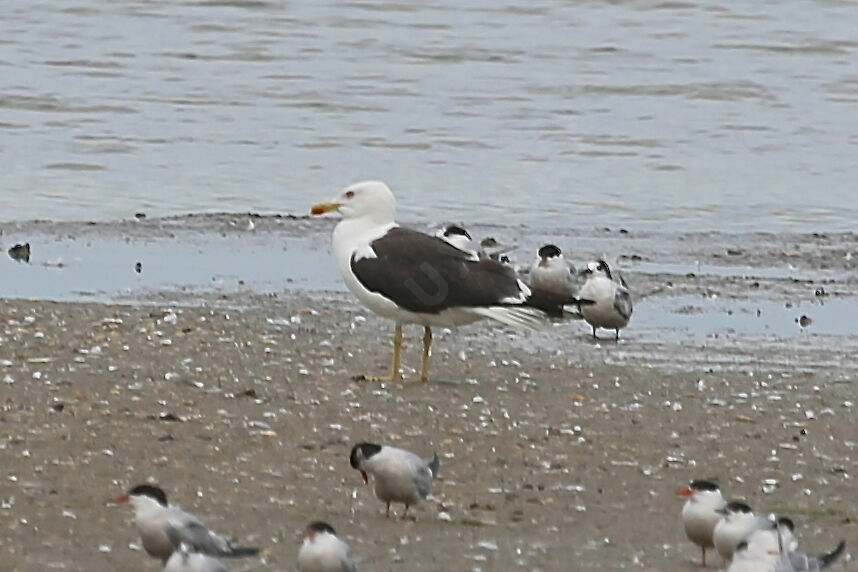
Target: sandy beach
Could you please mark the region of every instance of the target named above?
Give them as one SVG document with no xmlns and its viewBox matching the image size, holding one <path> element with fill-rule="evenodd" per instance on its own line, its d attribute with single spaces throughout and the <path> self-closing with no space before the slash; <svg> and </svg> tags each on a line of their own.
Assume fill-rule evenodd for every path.
<svg viewBox="0 0 858 572">
<path fill-rule="evenodd" d="M 141 551 L 129 508 L 106 501 L 143 481 L 159 482 L 173 501 L 196 513 L 215 530 L 263 549 L 263 559 L 231 564 L 234 569 L 293 570 L 301 530 L 312 519 L 326 519 L 350 542 L 364 570 L 695 570 L 699 553 L 683 535 L 675 489 L 693 478 L 716 478 L 730 497 L 746 499 L 754 508 L 793 516 L 802 548 L 813 553 L 827 551 L 843 538 L 851 551 L 858 545 L 858 497 L 853 481 L 858 433 L 854 402 L 855 334 L 801 332 L 719 327 L 720 311 L 706 291 L 745 306 L 775 304 L 794 313 L 797 297 L 812 318 L 814 290 L 824 286 L 832 303 L 852 304 L 856 282 L 850 262 L 839 262 L 855 244 L 854 236 L 745 238 L 742 254 L 728 255 L 716 236 L 693 243 L 638 237 L 633 251 L 610 242 L 625 238 L 614 234 L 586 248 L 624 253 L 628 279 L 643 295 L 620 342 L 592 340 L 585 324 L 566 320 L 527 335 L 487 322 L 436 334 L 430 383 L 381 384 L 352 381 L 354 374 L 382 373 L 388 365 L 392 324 L 370 314 L 344 292 L 287 284 L 263 292 L 243 284 L 211 289 L 162 288 L 60 302 L 11 298 L 0 303 L 0 455 L 2 459 L 0 556 L 5 570 L 158 570 L 160 566 Z M 441 472 L 430 499 L 416 507 L 414 520 L 384 519 L 382 505 L 347 462 L 350 446 L 359 439 L 388 443 L 441 459 Z M 107 229 L 6 226 L 5 247 L 17 236 L 46 235 L 83 244 L 115 236 L 152 248 L 151 231 L 132 224 Z M 318 264 L 328 264 L 326 222 L 308 231 L 307 221 L 257 220 L 255 241 L 288 244 L 290 232 L 317 245 Z M 765 273 L 782 253 L 789 253 L 797 273 L 825 278 L 816 282 Z M 196 247 L 242 231 L 215 218 L 195 240 Z M 419 366 L 419 328 L 406 328 L 405 366 Z M 762 269 L 740 277 L 705 269 L 730 255 L 734 267 Z M 667 260 L 693 265 L 691 251 L 705 270 L 645 265 Z M 681 296 L 695 296 L 699 304 L 674 303 Z M 679 322 L 672 329 L 662 325 L 667 313 Z M 158 241 L 178 240 L 166 230 Z M 706 332 L 695 335 L 695 316 Z M 67 258 L 66 267 L 87 264 Z"/>
</svg>

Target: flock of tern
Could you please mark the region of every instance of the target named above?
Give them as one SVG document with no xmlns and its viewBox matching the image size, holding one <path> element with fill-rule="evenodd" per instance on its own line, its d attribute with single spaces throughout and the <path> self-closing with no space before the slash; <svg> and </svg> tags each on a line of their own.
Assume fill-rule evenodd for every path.
<svg viewBox="0 0 858 572">
<path fill-rule="evenodd" d="M 149 556 L 161 560 L 165 572 L 226 572 L 228 568 L 218 559 L 247 557 L 259 554 L 259 548 L 235 546 L 224 537 L 210 530 L 198 517 L 167 501 L 167 494 L 155 484 L 142 484 L 131 488 L 128 492 L 113 499 L 113 503 L 130 503 L 134 510 L 135 522 L 143 548 Z M 390 517 L 390 503 L 404 503 L 404 509 L 401 518 L 408 519 L 408 508 L 428 497 L 439 470 L 440 461 L 436 453 L 428 463 L 410 452 L 400 448 L 361 441 L 353 447 L 349 456 L 349 465 L 360 473 L 366 485 L 373 477 L 375 496 L 386 505 L 386 516 Z M 297 556 L 298 572 L 356 572 L 357 561 L 347 543 L 338 537 L 333 527 L 325 521 L 314 521 L 307 526 Z"/>
<path fill-rule="evenodd" d="M 831 553 L 814 556 L 799 552 L 794 523 L 790 518 L 773 514 L 759 514 L 743 501 L 725 499 L 717 483 L 703 479 L 692 481 L 689 485 L 679 488 L 677 494 L 687 498 L 681 512 L 681 518 L 688 539 L 701 548 L 701 565 L 706 567 L 706 550 L 715 548 L 728 572 L 813 572 L 825 569 L 837 560 L 845 551 L 845 542 L 841 541 Z"/>
</svg>

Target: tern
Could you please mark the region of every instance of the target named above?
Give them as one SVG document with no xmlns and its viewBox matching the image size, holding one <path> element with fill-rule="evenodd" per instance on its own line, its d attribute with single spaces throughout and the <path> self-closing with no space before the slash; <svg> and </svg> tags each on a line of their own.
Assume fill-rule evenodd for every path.
<svg viewBox="0 0 858 572">
<path fill-rule="evenodd" d="M 361 473 L 366 485 L 369 481 L 368 474 L 372 474 L 374 479 L 374 489 L 376 497 L 386 503 L 386 516 L 390 517 L 390 503 L 399 502 L 406 504 L 402 519 L 407 518 L 407 509 L 429 495 L 433 481 L 437 478 L 440 462 L 436 453 L 429 462 L 408 451 L 394 447 L 362 442 L 354 446 L 350 454 L 350 465 Z"/>
<path fill-rule="evenodd" d="M 580 299 L 592 301 L 594 303 L 581 306 L 581 314 L 592 328 L 593 338 L 597 337 L 596 332 L 598 328 L 615 329 L 615 339 L 619 340 L 619 330 L 627 326 L 633 311 L 632 298 L 627 285 L 621 276 L 619 282 L 615 281 L 607 261 L 601 260 L 589 262 L 583 273 L 588 277 L 578 293 Z"/>
<path fill-rule="evenodd" d="M 713 530 L 713 543 L 720 556 L 726 561 L 731 560 L 734 552 L 739 544 L 743 541 L 753 532 L 758 529 L 770 526 L 768 521 L 765 517 L 754 512 L 749 505 L 740 501 L 731 501 L 722 509 L 718 511 L 722 516 Z"/>
<path fill-rule="evenodd" d="M 254 556 L 260 552 L 258 548 L 232 546 L 229 541 L 211 531 L 195 516 L 183 510 L 177 505 L 168 504 L 165 492 L 159 487 L 147 483 L 133 487 L 127 494 L 116 497 L 112 502 L 119 503 L 131 503 L 135 512 L 135 520 L 144 549 L 150 556 L 160 559 L 165 564 L 172 554 L 182 544 L 186 545 L 186 550 L 213 556 L 230 557 Z"/>
<path fill-rule="evenodd" d="M 463 226 L 451 224 L 440 229 L 436 232 L 435 236 L 443 240 L 458 249 L 468 254 L 469 258 L 475 261 L 481 258 L 481 249 L 476 249 L 471 235 Z"/>
<path fill-rule="evenodd" d="M 338 537 L 332 526 L 322 521 L 314 521 L 308 525 L 304 533 L 304 539 L 298 553 L 297 564 L 299 572 L 354 572 L 358 569 L 349 545 Z"/>
<path fill-rule="evenodd" d="M 576 274 L 574 266 L 565 259 L 560 248 L 552 244 L 546 244 L 538 249 L 536 259 L 531 266 L 528 273 L 531 295 L 528 299 L 527 304 L 540 309 L 550 316 L 555 317 L 561 317 L 569 313 L 564 311 L 564 306 L 569 305 L 579 306 L 594 302 L 578 299 L 578 289 L 575 278 Z"/>
<path fill-rule="evenodd" d="M 681 517 L 687 537 L 695 544 L 701 547 L 701 566 L 706 567 L 706 548 L 714 548 L 713 537 L 713 531 L 722 515 L 718 512 L 726 506 L 727 502 L 716 483 L 706 480 L 693 480 L 689 485 L 678 489 L 676 494 L 688 498 L 682 507 Z"/>
</svg>

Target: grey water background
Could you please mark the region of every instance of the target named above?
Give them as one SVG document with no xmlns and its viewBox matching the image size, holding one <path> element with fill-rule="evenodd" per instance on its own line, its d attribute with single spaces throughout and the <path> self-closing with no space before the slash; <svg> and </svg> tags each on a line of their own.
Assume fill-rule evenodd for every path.
<svg viewBox="0 0 858 572">
<path fill-rule="evenodd" d="M 306 213 L 309 205 L 358 179 L 383 178 L 398 194 L 402 220 L 455 220 L 529 227 L 616 226 L 670 230 L 772 231 L 853 230 L 858 216 L 858 73 L 857 4 L 837 0 L 633 1 L 536 1 L 316 2 L 245 0 L 158 1 L 148 0 L 4 1 L 0 26 L 0 220 L 117 220 L 142 212 L 157 216 L 210 211 Z"/>
</svg>

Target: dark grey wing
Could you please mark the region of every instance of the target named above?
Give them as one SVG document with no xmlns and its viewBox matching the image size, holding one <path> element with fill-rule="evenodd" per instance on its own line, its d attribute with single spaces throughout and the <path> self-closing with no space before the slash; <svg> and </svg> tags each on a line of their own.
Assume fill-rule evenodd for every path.
<svg viewBox="0 0 858 572">
<path fill-rule="evenodd" d="M 342 572 L 357 572 L 357 565 L 352 552 L 351 548 L 347 548 L 346 558 L 343 562 L 342 567 Z"/>
<path fill-rule="evenodd" d="M 167 535 L 176 548 L 183 543 L 189 547 L 191 551 L 212 555 L 229 555 L 232 551 L 228 542 L 210 531 L 199 521 L 193 518 L 182 521 L 172 520 L 168 523 Z"/>
<path fill-rule="evenodd" d="M 845 550 L 845 542 L 841 541 L 835 549 L 830 553 L 819 556 L 811 556 L 804 553 L 796 552 L 789 552 L 786 556 L 786 562 L 782 556 L 778 571 L 798 572 L 818 572 L 828 567 L 832 564 L 842 555 Z"/>
<path fill-rule="evenodd" d="M 790 552 L 787 554 L 783 555 L 776 568 L 777 572 L 818 572 L 821 568 L 815 558 L 810 557 L 804 553 L 794 552 Z"/>
<path fill-rule="evenodd" d="M 843 540 L 841 540 L 837 547 L 831 552 L 827 554 L 820 555 L 818 559 L 820 563 L 820 568 L 826 568 L 828 567 L 840 558 L 840 556 L 844 554 L 846 546 L 846 542 Z"/>
<path fill-rule="evenodd" d="M 624 288 L 618 288 L 615 293 L 614 300 L 614 308 L 625 320 L 629 320 L 633 311 L 633 305 L 631 296 L 628 290 Z"/>
<path fill-rule="evenodd" d="M 438 238 L 405 228 L 395 227 L 370 244 L 376 258 L 351 259 L 351 269 L 364 287 L 394 301 L 399 306 L 413 312 L 433 314 L 452 307 L 481 307 L 501 305 L 522 297 L 518 279 L 513 269 L 492 259 L 470 260 L 467 254 Z"/>
<path fill-rule="evenodd" d="M 408 456 L 408 460 L 414 471 L 414 483 L 420 497 L 425 499 L 429 494 L 434 480 L 440 467 L 440 460 L 436 454 L 433 454 L 433 459 L 427 463 L 412 453 L 406 452 Z"/>
<path fill-rule="evenodd" d="M 421 498 L 426 498 L 429 494 L 431 490 L 433 479 L 433 474 L 430 468 L 422 463 L 416 472 L 414 481 L 418 492 Z"/>
<path fill-rule="evenodd" d="M 168 537 L 176 548 L 182 543 L 186 544 L 192 551 L 215 556 L 236 557 L 254 556 L 259 553 L 259 549 L 251 547 L 236 547 L 231 545 L 228 540 L 216 534 L 207 528 L 197 517 L 174 506 L 167 517 Z"/>
</svg>

